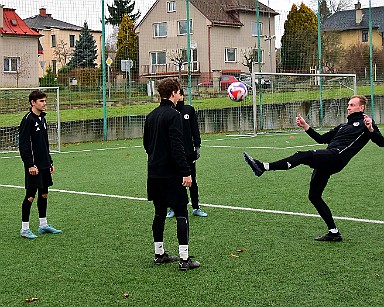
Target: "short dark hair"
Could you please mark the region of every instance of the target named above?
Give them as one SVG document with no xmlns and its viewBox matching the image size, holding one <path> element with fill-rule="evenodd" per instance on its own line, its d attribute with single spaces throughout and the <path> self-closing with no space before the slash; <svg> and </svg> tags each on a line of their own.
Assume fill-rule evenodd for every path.
<svg viewBox="0 0 384 307">
<path fill-rule="evenodd" d="M 32 106 L 32 101 L 37 101 L 38 99 L 42 99 L 47 97 L 47 95 L 43 92 L 39 90 L 35 90 L 31 92 L 29 96 L 29 101 Z"/>
<path fill-rule="evenodd" d="M 353 95 L 351 98 L 351 99 L 356 98 L 358 98 L 360 103 L 360 105 L 362 105 L 366 106 L 367 102 L 368 104 L 368 100 L 365 96 L 361 95 Z"/>
<path fill-rule="evenodd" d="M 173 78 L 169 77 L 161 80 L 158 85 L 158 91 L 161 98 L 169 99 L 172 95 L 173 92 L 176 92 L 180 90 L 180 85 L 179 81 L 175 78 Z"/>
</svg>

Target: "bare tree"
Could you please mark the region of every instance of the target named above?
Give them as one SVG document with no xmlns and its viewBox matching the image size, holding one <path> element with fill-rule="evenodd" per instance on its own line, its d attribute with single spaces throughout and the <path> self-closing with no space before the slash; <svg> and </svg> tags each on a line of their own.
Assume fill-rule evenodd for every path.
<svg viewBox="0 0 384 307">
<path fill-rule="evenodd" d="M 173 49 L 169 51 L 167 55 L 168 59 L 175 65 L 178 72 L 178 76 L 180 81 L 181 81 L 181 71 L 182 71 L 184 67 L 184 63 L 187 62 L 186 55 L 183 51 L 182 49 Z"/>
<path fill-rule="evenodd" d="M 254 63 L 258 63 L 258 50 L 256 46 L 256 45 L 253 47 L 252 47 L 244 49 L 241 50 L 242 58 L 242 64 L 248 68 L 250 73 L 252 72 L 252 67 Z"/>
<path fill-rule="evenodd" d="M 321 2 L 321 6 L 325 2 L 327 9 L 330 13 L 331 14 L 333 14 L 340 11 L 351 9 L 353 6 L 350 0 L 322 0 Z M 311 0 L 311 4 L 310 6 L 316 13 L 318 9 L 318 1 L 316 0 Z"/>
<path fill-rule="evenodd" d="M 31 65 L 29 60 L 27 60 L 29 57 L 29 55 L 25 54 L 23 56 L 19 56 L 18 58 L 16 70 L 14 74 L 12 74 L 16 81 L 16 86 L 18 89 L 19 85 L 20 79 L 24 78 L 26 79 L 30 78 L 31 74 L 32 65 Z"/>
<path fill-rule="evenodd" d="M 322 51 L 323 49 L 322 56 L 323 66 L 328 72 L 332 73 L 336 73 L 338 68 L 340 68 L 345 55 L 345 51 L 341 43 L 340 38 L 338 33 L 332 32 L 323 32 L 322 35 Z"/>
<path fill-rule="evenodd" d="M 58 60 L 61 65 L 61 66 L 65 66 L 68 62 L 73 52 L 74 51 L 66 46 L 69 45 L 62 40 L 60 40 L 57 44 L 53 52 L 53 54 L 57 60 Z"/>
</svg>

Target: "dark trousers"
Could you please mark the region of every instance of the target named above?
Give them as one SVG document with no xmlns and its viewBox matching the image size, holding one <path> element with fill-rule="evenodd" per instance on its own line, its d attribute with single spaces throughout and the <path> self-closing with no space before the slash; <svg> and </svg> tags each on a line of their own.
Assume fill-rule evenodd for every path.
<svg viewBox="0 0 384 307">
<path fill-rule="evenodd" d="M 325 188 L 331 175 L 340 171 L 345 166 L 342 161 L 339 155 L 329 150 L 312 150 L 314 151 L 297 152 L 293 155 L 289 157 L 269 164 L 271 170 L 287 170 L 302 164 L 307 165 L 314 169 L 311 179 L 308 197 L 326 224 L 329 230 L 337 227 L 336 226 L 331 211 L 328 206 L 322 198 L 322 195 Z"/>
<path fill-rule="evenodd" d="M 174 210 L 177 222 L 177 236 L 179 245 L 188 245 L 189 237 L 189 231 L 188 212 L 185 204 L 184 206 L 178 206 L 170 207 Z M 154 242 L 162 242 L 164 241 L 163 237 L 166 217 L 167 213 L 167 207 L 160 204 L 158 204 L 154 201 L 155 210 L 155 214 L 152 226 L 152 230 L 153 234 Z"/>
<path fill-rule="evenodd" d="M 175 214 L 177 221 L 177 236 L 179 245 L 188 245 L 189 237 L 189 233 L 188 212 L 187 208 L 188 198 L 186 188 L 182 186 L 182 178 L 148 178 L 148 199 L 153 201 L 155 209 L 155 213 L 152 225 L 152 229 L 154 242 L 163 242 L 165 222 L 167 213 L 167 208 L 171 207 Z"/>
<path fill-rule="evenodd" d="M 192 185 L 189 189 L 189 191 L 191 202 L 193 209 L 199 209 L 199 198 L 198 187 L 196 179 L 196 162 L 190 161 L 188 161 L 189 167 L 190 165 L 192 181 Z"/>
</svg>

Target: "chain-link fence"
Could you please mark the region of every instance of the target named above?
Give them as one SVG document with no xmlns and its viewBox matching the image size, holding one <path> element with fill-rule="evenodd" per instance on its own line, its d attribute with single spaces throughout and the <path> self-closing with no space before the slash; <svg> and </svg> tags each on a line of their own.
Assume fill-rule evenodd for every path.
<svg viewBox="0 0 384 307">
<path fill-rule="evenodd" d="M 310 104 L 318 106 L 310 109 L 320 113 L 324 102 L 324 116 L 311 112 L 304 114 L 318 125 L 331 125 L 344 116 L 345 104 L 337 103 L 337 112 L 334 101 L 345 101 L 353 93 L 343 90 L 343 97 L 332 97 L 321 77 L 308 88 L 302 87 L 299 78 L 291 78 L 290 85 L 279 89 L 280 95 L 272 96 L 274 83 L 266 77 L 261 84 L 250 82 L 252 72 L 285 73 L 298 73 L 357 74 L 357 93 L 370 96 L 369 110 L 377 122 L 381 123 L 382 97 L 384 93 L 384 4 L 377 0 L 348 2 L 344 1 L 310 1 L 282 10 L 269 0 L 179 0 L 137 1 L 129 0 L 49 1 L 45 1 L 43 7 L 38 1 L 0 0 L 2 4 L 0 24 L 0 55 L 2 59 L 1 86 L 6 88 L 59 87 L 61 141 L 66 142 L 141 137 L 144 118 L 158 103 L 156 84 L 163 77 L 177 77 L 186 90 L 187 98 L 197 109 L 202 132 L 235 131 L 246 131 L 293 128 L 296 109 L 308 110 L 304 106 Z M 0 98 L 1 138 L 6 138 L 3 148 L 11 146 L 9 140 L 16 140 L 18 123 L 29 106 L 26 92 L 24 99 L 20 96 L 21 91 L 15 90 Z M 248 99 L 240 103 L 230 102 L 226 92 L 227 86 L 238 79 L 249 87 Z M 253 87 L 257 94 L 257 113 L 254 109 Z M 55 94 L 48 92 L 48 99 L 56 100 Z M 47 118 L 54 124 L 57 120 L 57 115 Z M 308 97 L 313 91 L 318 93 L 315 98 Z M 11 105 L 17 99 L 19 108 Z M 344 87 L 339 79 L 337 87 Z M 58 111 L 53 107 L 49 112 Z"/>
</svg>

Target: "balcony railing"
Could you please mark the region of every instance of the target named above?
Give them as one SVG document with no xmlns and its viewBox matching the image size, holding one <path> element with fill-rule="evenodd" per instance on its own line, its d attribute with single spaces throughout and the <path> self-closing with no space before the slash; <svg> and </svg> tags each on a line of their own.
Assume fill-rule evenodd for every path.
<svg viewBox="0 0 384 307">
<path fill-rule="evenodd" d="M 169 63 L 167 64 L 145 65 L 141 65 L 140 75 L 153 75 L 162 74 L 160 75 L 169 74 L 175 74 L 179 73 L 179 67 L 173 63 Z M 195 61 L 191 62 L 191 72 L 195 73 L 199 73 L 200 71 L 200 64 L 198 61 Z M 187 63 L 183 63 L 180 70 L 182 74 L 183 74 L 187 73 L 188 69 L 188 65 Z"/>
</svg>

